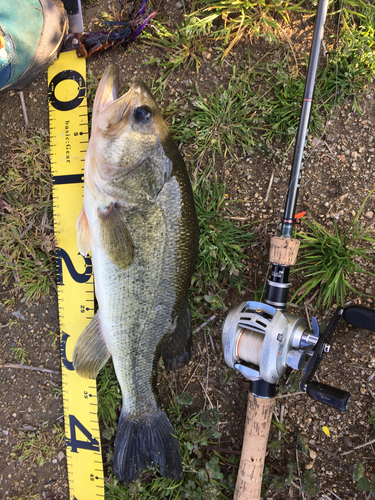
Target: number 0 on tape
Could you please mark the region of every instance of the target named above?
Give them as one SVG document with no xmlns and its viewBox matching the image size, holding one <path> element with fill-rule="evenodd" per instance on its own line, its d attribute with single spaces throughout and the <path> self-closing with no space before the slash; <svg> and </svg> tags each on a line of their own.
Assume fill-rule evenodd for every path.
<svg viewBox="0 0 375 500">
<path fill-rule="evenodd" d="M 77 375 L 71 362 L 73 349 L 79 336 L 94 315 L 94 291 L 92 263 L 90 257 L 82 257 L 78 252 L 76 228 L 76 221 L 83 204 L 83 183 L 84 161 L 89 139 L 86 94 L 86 61 L 77 57 L 73 51 L 61 53 L 59 59 L 48 69 L 48 90 L 50 133 L 50 152 L 53 181 L 54 217 L 54 227 L 57 244 L 56 254 L 59 314 L 61 337 L 62 384 L 63 390 L 67 461 L 71 500 L 92 500 L 104 498 L 104 483 L 99 428 L 97 414 L 97 396 L 95 380 L 86 380 Z"/>
</svg>

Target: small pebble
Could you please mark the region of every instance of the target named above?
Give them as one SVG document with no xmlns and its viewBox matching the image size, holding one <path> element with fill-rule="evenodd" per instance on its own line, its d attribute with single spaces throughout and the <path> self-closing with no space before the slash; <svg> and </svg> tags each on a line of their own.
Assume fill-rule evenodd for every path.
<svg viewBox="0 0 375 500">
<path fill-rule="evenodd" d="M 352 448 L 353 446 L 352 440 L 351 440 L 349 436 L 344 436 L 343 439 L 343 445 L 347 448 Z"/>
</svg>

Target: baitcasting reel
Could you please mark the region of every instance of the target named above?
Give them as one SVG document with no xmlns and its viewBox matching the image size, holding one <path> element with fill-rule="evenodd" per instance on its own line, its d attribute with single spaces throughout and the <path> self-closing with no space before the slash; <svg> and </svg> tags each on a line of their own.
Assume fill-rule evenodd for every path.
<svg viewBox="0 0 375 500">
<path fill-rule="evenodd" d="M 250 301 L 241 303 L 229 313 L 223 325 L 222 334 L 222 340 L 225 360 L 228 366 L 235 368 L 251 381 L 253 394 L 263 397 L 272 397 L 275 392 L 275 385 L 288 367 L 300 371 L 304 366 L 304 373 L 300 386 L 301 390 L 317 401 L 326 404 L 342 411 L 348 408 L 350 397 L 348 392 L 312 380 L 324 353 L 329 352 L 330 347 L 329 342 L 336 327 L 344 312 L 344 308 L 338 307 L 324 332 L 320 335 L 318 321 L 313 317 L 312 324 L 313 330 L 308 329 L 303 318 L 284 312 L 264 303 Z M 305 363 L 307 356 L 309 360 Z"/>
</svg>

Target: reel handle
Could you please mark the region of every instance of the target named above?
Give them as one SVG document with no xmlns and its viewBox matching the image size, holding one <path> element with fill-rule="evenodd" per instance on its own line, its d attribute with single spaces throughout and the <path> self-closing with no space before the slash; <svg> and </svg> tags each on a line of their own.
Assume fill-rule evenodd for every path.
<svg viewBox="0 0 375 500">
<path fill-rule="evenodd" d="M 349 406 L 351 396 L 349 392 L 318 382 L 313 381 L 307 385 L 306 392 L 310 397 L 318 402 L 332 407 L 343 412 L 347 410 Z"/>
<path fill-rule="evenodd" d="M 241 458 L 234 496 L 234 500 L 259 500 L 260 498 L 265 458 L 267 443 L 273 412 L 275 397 L 269 398 L 260 398 L 249 392 L 246 419 L 244 437 Z"/>
<path fill-rule="evenodd" d="M 373 331 L 375 331 L 375 311 L 367 308 L 363 306 L 349 306 L 344 310 L 343 314 L 343 318 L 350 324 L 357 327 Z"/>
</svg>

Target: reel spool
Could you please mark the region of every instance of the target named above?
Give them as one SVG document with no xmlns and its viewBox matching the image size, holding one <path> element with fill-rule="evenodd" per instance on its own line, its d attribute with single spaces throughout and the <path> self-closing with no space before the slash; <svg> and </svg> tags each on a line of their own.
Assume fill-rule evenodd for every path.
<svg viewBox="0 0 375 500">
<path fill-rule="evenodd" d="M 300 317 L 280 311 L 269 305 L 264 303 L 250 301 L 241 303 L 229 313 L 224 323 L 222 331 L 222 338 L 225 360 L 228 366 L 238 369 L 247 379 L 255 381 L 261 379 L 271 384 L 275 384 L 289 367 L 300 371 L 304 365 L 306 357 L 306 352 L 313 348 L 318 341 L 318 336 L 306 327 L 305 320 Z"/>
</svg>

